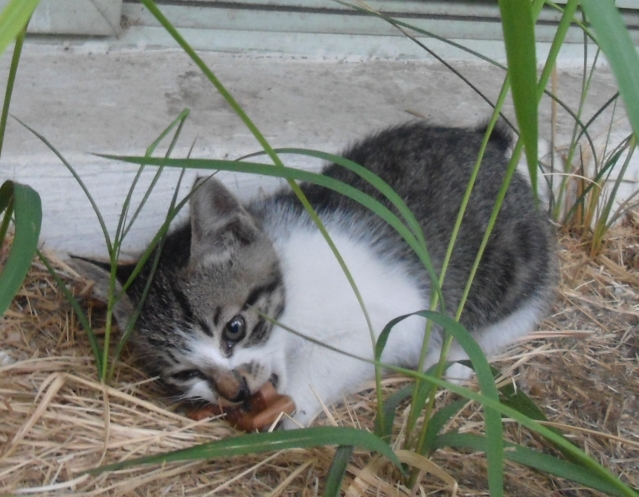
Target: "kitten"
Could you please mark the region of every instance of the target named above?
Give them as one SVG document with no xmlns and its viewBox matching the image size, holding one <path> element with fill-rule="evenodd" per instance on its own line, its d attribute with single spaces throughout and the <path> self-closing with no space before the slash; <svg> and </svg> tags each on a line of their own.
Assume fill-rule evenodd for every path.
<svg viewBox="0 0 639 497">
<path fill-rule="evenodd" d="M 324 348 L 271 323 L 265 315 L 322 343 L 361 356 L 374 357 L 367 321 L 346 278 L 324 239 L 289 187 L 243 205 L 214 177 L 196 181 L 197 188 L 190 201 L 190 221 L 168 234 L 132 339 L 146 369 L 185 399 L 242 401 L 271 379 L 279 392 L 290 396 L 298 407 L 293 420 L 306 427 L 325 404 L 330 404 L 374 377 L 374 366 Z M 460 319 L 488 355 L 533 329 L 546 312 L 556 275 L 555 239 L 549 221 L 535 207 L 529 183 L 516 172 L 510 185 Z M 439 273 L 465 189 L 485 131 L 449 128 L 412 123 L 375 133 L 343 154 L 378 175 L 400 195 L 420 223 L 435 269 Z M 354 201 L 322 187 L 304 183 L 300 187 L 321 218 L 346 263 L 362 295 L 376 336 L 393 317 L 429 308 L 430 279 L 422 264 L 400 236 L 385 222 Z M 509 136 L 497 130 L 490 139 L 459 233 L 443 288 L 446 309 L 455 313 L 506 170 Z M 382 357 L 383 362 L 416 368 L 426 321 L 414 315 L 394 327 Z M 151 269 L 148 262 L 115 308 L 116 317 L 122 328 L 140 298 Z M 347 183 L 389 205 L 373 187 L 353 173 L 335 164 L 324 167 L 323 174 Z M 108 267 L 79 259 L 78 263 L 103 293 L 108 286 Z M 425 367 L 438 361 L 443 331 L 435 326 Z M 462 349 L 454 344 L 448 357 L 452 361 L 467 358 Z M 118 266 L 118 282 L 125 282 L 134 266 Z M 285 429 L 297 426 L 292 420 L 284 420 Z M 459 368 L 447 375 L 460 374 Z"/>
</svg>

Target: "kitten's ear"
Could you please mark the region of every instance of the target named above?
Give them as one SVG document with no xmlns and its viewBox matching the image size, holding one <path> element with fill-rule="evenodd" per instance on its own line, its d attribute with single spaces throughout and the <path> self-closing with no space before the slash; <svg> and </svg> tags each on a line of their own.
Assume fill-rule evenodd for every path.
<svg viewBox="0 0 639 497">
<path fill-rule="evenodd" d="M 212 259 L 224 259 L 229 257 L 234 247 L 238 245 L 248 245 L 256 239 L 259 231 L 252 217 L 242 206 L 239 200 L 219 181 L 212 177 L 197 179 L 193 187 L 195 191 L 190 201 L 190 212 L 192 232 L 191 249 L 191 260 Z"/>
<path fill-rule="evenodd" d="M 93 295 L 103 302 L 107 302 L 109 287 L 111 266 L 109 262 L 104 262 L 78 256 L 71 255 L 70 265 L 80 274 L 87 279 L 94 282 Z M 116 303 L 114 309 L 114 314 L 121 329 L 125 328 L 127 322 L 133 311 L 133 306 L 128 296 L 124 293 Z M 127 281 L 136 264 L 124 264 L 118 266 L 116 270 L 116 278 L 114 290 L 116 295 L 120 294 L 122 290 L 122 284 Z"/>
</svg>

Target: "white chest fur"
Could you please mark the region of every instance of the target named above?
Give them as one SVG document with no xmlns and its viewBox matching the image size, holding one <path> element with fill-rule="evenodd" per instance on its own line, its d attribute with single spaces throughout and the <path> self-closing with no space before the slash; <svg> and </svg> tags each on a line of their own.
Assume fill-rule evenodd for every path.
<svg viewBox="0 0 639 497">
<path fill-rule="evenodd" d="M 322 235 L 314 228 L 303 228 L 293 231 L 290 236 L 275 242 L 275 247 L 280 256 L 286 291 L 286 308 L 279 320 L 283 324 L 319 342 L 358 356 L 370 359 L 374 357 L 371 335 L 364 313 L 346 276 Z M 286 367 L 279 389 L 295 398 L 298 405 L 297 419 L 303 423 L 310 420 L 319 406 L 315 394 L 328 403 L 338 400 L 344 393 L 373 378 L 374 369 L 370 364 L 339 354 L 277 327 L 270 341 L 286 344 Z M 369 246 L 338 230 L 331 230 L 330 234 L 355 282 L 369 314 L 375 339 L 390 320 L 398 316 L 427 308 L 429 296 L 424 296 L 414 281 L 399 263 L 384 261 Z M 382 358 L 387 363 L 413 365 L 417 363 L 426 320 L 418 317 L 410 317 L 394 328 Z M 307 411 L 306 417 L 300 410 Z"/>
</svg>

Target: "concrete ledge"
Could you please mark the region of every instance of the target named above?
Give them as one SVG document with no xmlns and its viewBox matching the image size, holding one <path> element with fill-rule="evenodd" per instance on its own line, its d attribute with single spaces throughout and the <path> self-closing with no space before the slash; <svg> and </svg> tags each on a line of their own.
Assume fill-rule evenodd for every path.
<svg viewBox="0 0 639 497">
<path fill-rule="evenodd" d="M 46 44 L 32 43 L 25 46 L 10 112 L 46 137 L 77 170 L 96 199 L 111 230 L 115 229 L 120 208 L 136 169 L 97 158 L 94 153 L 140 154 L 185 107 L 192 110 L 173 156 L 184 157 L 194 141 L 193 157 L 234 158 L 259 150 L 258 143 L 186 55 L 176 50 L 134 50 L 109 47 L 102 42 L 54 44 L 50 41 Z M 457 126 L 473 126 L 489 117 L 491 108 L 462 81 L 439 64 L 429 60 L 345 60 L 253 55 L 249 56 L 204 52 L 203 57 L 274 147 L 293 146 L 336 152 L 369 132 L 421 116 L 437 124 Z M 9 178 L 32 185 L 42 196 L 45 215 L 42 232 L 43 242 L 56 249 L 86 254 L 104 254 L 104 242 L 93 212 L 71 175 L 48 148 L 15 120 L 10 121 L 0 168 L 0 181 Z M 177 171 L 166 172 L 125 244 L 132 252 L 144 246 L 161 223 L 177 180 Z M 492 100 L 497 96 L 504 75 L 501 69 L 459 61 L 454 66 Z M 583 118 L 584 122 L 616 91 L 613 78 L 605 67 L 597 71 Z M 573 108 L 577 108 L 582 75 L 570 67 L 558 73 L 558 94 Z M 225 179 L 245 198 L 278 183 L 253 177 L 226 174 Z M 563 111 L 557 115 L 558 146 L 568 142 L 572 131 L 572 119 Z M 550 102 L 546 99 L 541 106 L 541 137 L 550 139 Z M 613 135 L 618 142 L 630 130 L 619 109 Z M 611 115 L 606 113 L 596 124 L 595 135 L 604 140 Z M 6 54 L 0 61 L 0 78 L 5 81 L 11 54 Z M 287 165 L 319 167 L 305 160 L 285 157 Z M 189 187 L 196 173 L 188 173 L 183 192 Z M 636 182 L 639 174 L 636 167 L 627 178 Z M 629 183 L 628 191 L 636 191 L 636 183 Z M 512 117 L 512 107 L 508 105 L 505 113 Z M 150 182 L 151 170 L 142 181 Z"/>
</svg>

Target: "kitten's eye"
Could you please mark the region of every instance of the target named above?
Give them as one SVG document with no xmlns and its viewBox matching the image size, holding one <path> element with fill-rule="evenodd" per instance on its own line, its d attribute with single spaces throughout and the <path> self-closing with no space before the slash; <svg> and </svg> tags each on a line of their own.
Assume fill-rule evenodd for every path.
<svg viewBox="0 0 639 497">
<path fill-rule="evenodd" d="M 239 315 L 234 317 L 227 323 L 223 332 L 223 339 L 229 342 L 237 342 L 241 340 L 245 337 L 246 333 L 246 325 L 245 321 L 243 317 Z"/>
<path fill-rule="evenodd" d="M 194 379 L 203 379 L 205 378 L 204 374 L 200 371 L 196 369 L 192 369 L 188 370 L 185 370 L 174 373 L 171 376 L 173 379 L 184 382 Z"/>
</svg>

